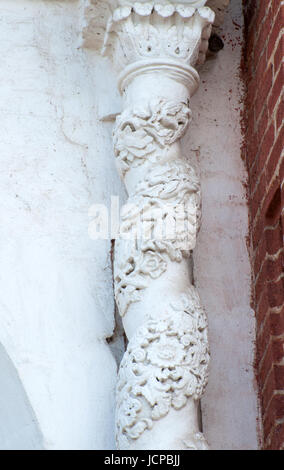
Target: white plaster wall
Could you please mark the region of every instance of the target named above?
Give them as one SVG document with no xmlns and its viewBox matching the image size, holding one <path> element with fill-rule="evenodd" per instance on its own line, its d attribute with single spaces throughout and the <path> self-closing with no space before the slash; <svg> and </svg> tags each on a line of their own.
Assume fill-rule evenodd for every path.
<svg viewBox="0 0 284 470">
<path fill-rule="evenodd" d="M 197 161 L 200 170 L 203 196 L 203 222 L 194 256 L 195 264 L 195 281 L 208 314 L 211 352 L 212 357 L 209 383 L 202 405 L 204 431 L 211 448 L 218 450 L 256 449 L 258 445 L 257 430 L 258 411 L 253 367 L 255 330 L 254 313 L 250 307 L 250 267 L 246 241 L 248 230 L 248 211 L 244 184 L 247 177 L 241 157 L 241 146 L 240 115 L 242 107 L 242 86 L 239 67 L 241 59 L 242 29 L 235 25 L 242 25 L 241 0 L 231 0 L 231 6 L 221 31 L 224 36 L 225 47 L 216 58 L 207 62 L 200 71 L 201 75 L 201 86 L 192 101 L 193 123 L 184 142 L 184 151 L 190 154 L 191 161 Z"/>
<path fill-rule="evenodd" d="M 0 149 L 0 238 L 0 340 L 16 369 L 42 434 L 44 447 L 50 449 L 102 449 L 114 447 L 114 391 L 116 376 L 116 363 L 105 341 L 106 337 L 112 335 L 114 326 L 111 267 L 109 242 L 92 242 L 88 236 L 88 209 L 95 202 L 107 202 L 110 192 L 118 193 L 120 185 L 112 159 L 109 126 L 99 121 L 100 97 L 108 91 L 108 69 L 90 54 L 78 48 L 78 3 L 72 1 L 0 0 L 0 118 L 1 126 Z M 0 433 L 0 449 L 5 446 Z M 11 436 L 10 446 L 16 445 Z"/>
<path fill-rule="evenodd" d="M 1 344 L 0 347 L 0 436 L 1 450 L 42 450 L 42 436 L 39 427 L 20 380 L 12 363 Z"/>
<path fill-rule="evenodd" d="M 124 202 L 124 190 L 115 170 L 111 139 L 112 123 L 103 123 L 98 118 L 119 110 L 115 78 L 106 62 L 91 52 L 79 48 L 79 3 L 75 0 L 0 0 L 0 50 L 1 58 L 0 81 L 1 158 L 0 163 L 0 237 L 0 340 L 15 367 L 43 438 L 43 447 L 50 449 L 105 449 L 114 447 L 114 390 L 116 378 L 116 362 L 104 339 L 112 335 L 114 327 L 110 242 L 91 241 L 88 236 L 88 210 L 93 203 L 109 203 L 111 195 L 119 195 Z M 241 137 L 239 124 L 241 87 L 238 73 L 241 51 L 240 31 L 235 31 L 231 16 L 227 15 L 225 26 L 226 46 L 216 60 L 209 61 L 203 68 L 201 88 L 192 101 L 194 121 L 183 143 L 185 153 L 200 167 L 203 191 L 203 223 L 195 256 L 195 279 L 209 316 L 212 359 L 210 382 L 202 404 L 204 431 L 213 449 L 251 449 L 257 447 L 257 408 L 253 369 L 254 318 L 250 306 L 250 269 L 245 239 L 248 225 L 245 192 L 242 183 L 246 176 L 240 156 Z M 241 23 L 241 0 L 232 0 L 232 16 L 235 22 Z"/>
</svg>

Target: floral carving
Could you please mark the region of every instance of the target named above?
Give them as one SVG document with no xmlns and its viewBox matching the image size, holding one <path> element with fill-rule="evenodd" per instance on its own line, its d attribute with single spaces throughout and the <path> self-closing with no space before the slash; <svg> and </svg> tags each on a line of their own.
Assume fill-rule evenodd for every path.
<svg viewBox="0 0 284 470">
<path fill-rule="evenodd" d="M 118 168 L 123 177 L 131 167 L 136 167 L 142 165 L 147 161 L 153 163 L 161 159 L 167 148 L 174 142 L 181 138 L 187 127 L 191 116 L 191 112 L 187 104 L 180 102 L 178 103 L 164 100 L 160 98 L 152 101 L 144 109 L 127 109 L 117 118 L 114 133 L 114 145 Z"/>
<path fill-rule="evenodd" d="M 174 146 L 184 133 L 192 115 L 186 103 L 169 101 L 157 98 L 141 109 L 126 109 L 117 120 L 114 135 L 115 153 L 120 172 L 123 177 L 134 168 L 143 167 L 143 176 L 129 195 L 129 199 L 121 214 L 120 237 L 116 242 L 114 266 L 115 294 L 120 314 L 124 317 L 132 304 L 143 301 L 143 293 L 151 283 L 162 276 L 173 262 L 181 263 L 194 249 L 201 216 L 200 182 L 193 168 L 183 157 L 178 146 Z M 137 440 L 146 429 L 151 429 L 156 421 L 168 414 L 171 408 L 179 410 L 186 405 L 188 398 L 197 400 L 201 397 L 207 381 L 209 359 L 206 317 L 195 289 L 191 287 L 175 304 L 171 304 L 165 313 L 148 314 L 150 320 L 137 331 L 130 341 L 120 367 L 117 394 L 117 441 L 119 449 L 128 448 L 132 440 Z M 181 443 L 186 449 L 199 449 L 207 447 L 202 434 L 195 433 L 190 439 Z M 167 232 L 161 223 L 169 220 L 172 231 Z M 140 229 L 146 225 L 146 234 Z"/>
<path fill-rule="evenodd" d="M 142 291 L 148 286 L 149 278 L 156 279 L 162 275 L 167 270 L 167 263 L 165 259 L 159 252 L 150 250 L 145 251 L 137 249 L 135 241 L 118 241 L 116 244 L 116 253 L 114 270 L 115 290 L 115 294 L 117 303 L 121 316 L 125 315 L 131 303 L 137 302 L 141 300 Z"/>
<path fill-rule="evenodd" d="M 155 99 L 145 109 L 135 110 L 126 109 L 118 119 L 114 133 L 115 151 L 122 176 L 131 168 L 147 163 L 148 169 L 146 176 L 137 186 L 134 194 L 129 197 L 127 205 L 122 210 L 120 230 L 121 239 L 116 242 L 114 273 L 116 298 L 120 313 L 123 317 L 132 303 L 140 301 L 142 292 L 147 286 L 150 278 L 157 279 L 167 270 L 167 259 L 179 262 L 194 248 L 200 221 L 200 183 L 192 167 L 177 154 L 176 160 L 162 164 L 163 153 L 185 133 L 191 114 L 187 104 L 180 102 L 168 102 L 162 99 Z M 171 223 L 174 228 L 174 233 L 164 233 L 167 228 L 166 222 L 161 232 L 156 232 L 161 220 L 166 221 L 171 216 Z M 132 236 L 134 240 L 123 240 L 123 235 Z M 147 226 L 147 234 L 140 230 Z"/>
<path fill-rule="evenodd" d="M 128 107 L 117 118 L 114 130 L 114 150 L 119 173 L 126 183 L 129 198 L 122 210 L 119 236 L 115 244 L 114 269 L 114 284 L 116 301 L 130 342 L 120 367 L 117 390 L 116 438 L 119 450 L 133 448 L 135 442 L 160 419 L 181 410 L 191 401 L 185 412 L 190 410 L 194 415 L 188 430 L 180 439 L 180 448 L 201 450 L 208 447 L 203 435 L 198 432 L 196 401 L 200 399 L 207 382 L 209 357 L 206 316 L 194 286 L 186 288 L 191 276 L 187 260 L 195 246 L 201 218 L 200 182 L 193 168 L 182 154 L 179 140 L 184 134 L 191 119 L 189 100 L 198 87 L 199 77 L 194 65 L 205 61 L 214 13 L 206 4 L 206 0 L 171 1 L 165 0 L 154 1 L 106 0 L 100 14 L 100 29 L 93 28 L 96 46 L 102 46 L 102 53 L 113 57 L 113 61 L 119 72 L 119 88 Z M 164 284 L 165 296 L 162 302 L 156 302 L 155 293 L 162 294 Z M 85 0 L 90 2 L 99 9 L 101 0 Z M 159 74 L 163 77 L 160 85 Z M 180 286 L 178 276 L 182 276 Z"/>
<path fill-rule="evenodd" d="M 167 265 L 166 261 L 163 258 L 160 254 L 149 250 L 144 253 L 140 267 L 140 272 L 143 274 L 148 274 L 153 278 L 151 279 L 156 279 L 161 276 L 162 273 L 166 271 Z"/>
<path fill-rule="evenodd" d="M 116 440 L 119 449 L 130 449 L 146 429 L 150 430 L 156 421 L 167 416 L 171 410 L 182 410 L 191 398 L 193 418 L 190 428 L 181 439 L 181 448 L 192 450 L 206 450 L 208 446 L 196 423 L 196 401 L 201 397 L 207 382 L 209 358 L 206 316 L 194 286 L 189 287 L 185 294 L 179 295 L 180 288 L 169 293 L 170 299 L 179 298 L 178 302 L 163 302 L 163 312 L 145 291 L 154 293 L 156 284 L 161 295 L 161 276 L 165 279 L 165 295 L 173 286 L 174 275 L 183 273 L 182 286 L 190 276 L 186 259 L 195 247 L 201 216 L 200 184 L 194 170 L 180 153 L 179 139 L 183 136 L 191 118 L 189 100 L 198 87 L 199 77 L 194 67 L 205 61 L 215 12 L 217 16 L 215 26 L 219 26 L 223 12 L 229 0 L 142 0 L 135 2 L 128 0 L 81 0 L 86 21 L 83 37 L 86 46 L 94 48 L 111 57 L 119 72 L 119 88 L 129 106 L 117 119 L 114 131 L 114 150 L 118 169 L 129 190 L 129 199 L 121 214 L 120 235 L 115 245 L 114 272 L 115 295 L 120 314 L 124 317 L 130 314 L 132 303 L 139 303 L 137 325 L 134 318 L 124 318 L 123 322 L 129 336 L 129 345 L 120 367 L 117 392 Z M 173 232 L 160 232 L 160 222 L 168 221 Z M 143 317 L 147 319 L 145 325 L 139 326 Z M 146 225 L 146 233 L 141 232 L 141 226 Z M 164 78 L 160 84 L 158 75 Z M 167 277 L 170 268 L 174 272 Z"/>
<path fill-rule="evenodd" d="M 156 318 L 150 319 L 148 323 L 139 328 L 129 343 L 128 348 L 120 367 L 117 391 L 117 435 L 119 449 L 127 448 L 131 439 L 138 439 L 145 430 L 153 428 L 154 422 L 167 415 L 171 408 L 178 410 L 185 406 L 188 398 L 199 399 L 203 392 L 207 382 L 209 357 L 207 334 L 207 322 L 205 313 L 201 306 L 197 291 L 192 287 L 182 297 L 179 303 L 170 306 L 169 311 Z M 191 444 L 184 444 L 188 449 Z"/>
</svg>

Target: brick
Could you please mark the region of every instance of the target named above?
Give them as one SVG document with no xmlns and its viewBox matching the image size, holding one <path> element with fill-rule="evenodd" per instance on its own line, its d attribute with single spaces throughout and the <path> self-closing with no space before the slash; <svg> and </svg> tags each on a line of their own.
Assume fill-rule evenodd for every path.
<svg viewBox="0 0 284 470">
<path fill-rule="evenodd" d="M 258 142 L 257 133 L 253 133 L 255 134 L 251 134 L 249 141 L 247 145 L 248 155 L 248 162 L 250 167 L 252 166 L 254 161 L 255 161 L 258 151 Z"/>
<path fill-rule="evenodd" d="M 265 227 L 265 221 L 261 217 L 259 218 L 255 218 L 255 222 L 254 223 L 255 225 L 252 230 L 252 237 L 253 249 L 257 249 L 256 248 L 264 233 Z"/>
<path fill-rule="evenodd" d="M 274 0 L 270 3 L 272 3 L 272 15 L 274 20 L 275 18 L 277 13 L 279 12 L 279 14 L 279 15 L 282 16 L 282 20 L 283 18 L 283 13 L 284 9 L 282 8 L 281 7 L 280 12 L 279 10 L 280 4 L 279 0 Z"/>
<path fill-rule="evenodd" d="M 282 36 L 279 41 L 277 48 L 274 54 L 274 73 L 277 74 L 278 70 L 279 69 L 282 62 L 284 46 L 284 37 Z"/>
<path fill-rule="evenodd" d="M 272 343 L 273 357 L 274 361 L 276 364 L 281 362 L 284 358 L 284 337 L 283 337 L 279 339 L 273 339 Z"/>
<path fill-rule="evenodd" d="M 255 76 L 248 80 L 247 92 L 247 96 L 246 97 L 247 101 L 253 105 L 256 97 L 257 87 L 257 80 Z M 251 109 L 253 113 L 253 118 L 252 116 L 249 120 L 252 122 L 254 122 L 254 108 L 252 105 Z"/>
<path fill-rule="evenodd" d="M 274 367 L 270 363 L 270 367 L 267 374 L 264 377 L 264 369 L 259 375 L 259 382 L 261 393 L 261 404 L 263 415 L 265 415 L 265 414 L 270 407 L 271 403 L 273 399 L 275 388 L 275 380 Z M 265 384 L 264 386 L 262 385 Z"/>
<path fill-rule="evenodd" d="M 284 106 L 281 98 L 284 70 L 282 63 L 283 49 L 283 37 L 281 37 L 281 29 L 284 23 L 284 9 L 278 0 L 249 0 L 244 3 L 246 46 L 245 55 L 247 78 L 246 115 L 246 129 L 245 138 L 248 145 L 244 151 L 248 165 L 249 203 L 251 230 L 250 238 L 252 245 L 252 263 L 254 275 L 254 297 L 257 329 L 256 346 L 258 377 L 262 410 L 264 437 L 264 448 L 277 450 L 284 447 L 284 424 L 277 421 L 284 418 L 284 395 L 276 390 L 284 390 L 284 287 L 283 268 L 283 240 L 284 212 L 280 212 L 284 205 L 284 187 L 281 183 L 284 175 L 284 161 L 282 150 L 284 146 L 283 123 Z"/>
<path fill-rule="evenodd" d="M 255 160 L 251 169 L 250 168 L 249 177 L 249 181 L 251 193 L 252 195 L 255 191 L 256 187 L 257 186 L 262 175 L 261 176 L 261 171 L 259 165 L 259 159 L 257 158 L 258 146 L 256 143 L 255 152 Z M 252 203 L 252 200 L 249 201 Z"/>
<path fill-rule="evenodd" d="M 269 26 L 271 21 L 267 20 L 269 21 L 264 22 L 260 28 L 260 30 L 257 39 L 255 43 L 255 51 L 254 58 L 255 64 L 257 64 L 260 58 L 263 51 L 264 51 L 266 42 L 269 35 L 270 30 Z"/>
<path fill-rule="evenodd" d="M 282 419 L 284 416 L 284 395 L 280 394 L 275 394 L 272 399 L 268 408 L 266 409 L 264 421 L 264 433 L 266 437 L 270 434 L 271 430 L 275 425 L 275 421 L 278 419 Z"/>
<path fill-rule="evenodd" d="M 280 277 L 284 270 L 283 261 L 283 251 L 280 251 L 277 256 L 276 256 L 272 259 L 267 259 L 265 262 L 263 269 L 267 270 L 266 271 L 267 281 L 269 282 L 277 280 Z"/>
<path fill-rule="evenodd" d="M 283 123 L 284 113 L 284 103 L 283 99 L 282 99 L 279 104 L 277 109 L 276 118 L 276 129 L 278 130 L 282 124 Z"/>
<path fill-rule="evenodd" d="M 264 167 L 271 150 L 272 146 L 274 142 L 275 133 L 275 129 L 274 122 L 272 122 L 267 131 L 264 137 L 262 144 L 260 148 L 259 163 L 260 161 L 259 167 L 261 172 Z"/>
<path fill-rule="evenodd" d="M 255 193 L 252 198 L 251 203 L 251 210 L 252 216 L 253 218 L 257 214 L 258 210 L 261 206 L 261 203 L 265 196 L 267 187 L 266 184 L 266 175 L 264 171 L 260 176 L 260 178 L 257 183 L 256 190 L 255 188 Z"/>
<path fill-rule="evenodd" d="M 258 122 L 257 130 L 258 142 L 261 143 L 263 138 L 265 135 L 268 125 L 269 118 L 268 109 L 266 105 L 265 104 L 262 115 Z"/>
<path fill-rule="evenodd" d="M 267 222 L 270 226 L 279 223 L 281 211 L 281 194 L 280 179 L 278 173 L 275 173 L 272 181 L 270 181 L 270 186 L 264 203 L 265 215 Z M 280 233 L 282 231 L 281 226 L 279 226 Z"/>
<path fill-rule="evenodd" d="M 276 365 L 280 365 L 281 361 L 284 359 L 284 337 L 276 338 L 270 335 L 270 341 L 265 350 L 260 350 L 258 345 L 257 353 L 258 359 L 259 379 L 263 380 L 259 385 L 263 386 L 270 370 L 271 370 L 272 364 Z"/>
<path fill-rule="evenodd" d="M 260 358 L 259 371 L 258 373 L 259 385 L 262 391 L 261 398 L 262 409 L 265 411 L 273 395 L 275 388 L 274 373 L 273 366 L 274 360 L 273 353 L 272 342 L 270 342 L 265 352 L 264 351 L 264 356 Z"/>
<path fill-rule="evenodd" d="M 260 121 L 262 113 L 265 108 L 267 101 L 268 94 L 265 95 L 262 87 L 258 87 L 257 92 L 256 90 L 255 110 L 256 121 Z M 268 71 L 268 75 L 270 72 L 270 76 L 268 76 L 267 75 L 265 84 L 263 84 L 263 87 L 267 88 L 270 92 L 272 85 L 272 79 L 271 72 Z"/>
<path fill-rule="evenodd" d="M 278 252 L 283 246 L 283 241 L 282 232 L 280 224 L 280 220 L 272 227 L 267 227 L 265 231 L 266 240 L 267 244 L 267 253 L 271 255 L 278 253 Z"/>
<path fill-rule="evenodd" d="M 284 417 L 284 395 L 282 394 L 277 394 L 273 399 L 273 404 L 275 409 L 275 413 L 276 419 L 280 420 L 281 419 Z"/>
<path fill-rule="evenodd" d="M 282 127 L 280 132 L 279 133 L 276 141 L 274 145 L 273 146 L 271 155 L 266 166 L 266 176 L 267 184 L 269 184 L 275 172 L 277 166 L 280 161 L 283 157 L 282 151 L 283 153 L 284 139 L 284 127 Z"/>
<path fill-rule="evenodd" d="M 281 13 L 281 9 L 277 15 L 274 20 L 274 24 L 271 30 L 270 35 L 268 40 L 267 51 L 268 56 L 269 58 L 272 54 L 276 44 L 279 36 L 280 36 L 282 26 Z"/>
<path fill-rule="evenodd" d="M 277 390 L 283 390 L 284 392 L 284 365 L 276 365 L 274 366 L 275 376 L 275 385 Z M 280 418 L 284 417 L 284 395 L 282 405 L 281 411 L 282 415 L 277 417 Z"/>
<path fill-rule="evenodd" d="M 268 300 L 268 297 L 266 289 L 262 294 L 261 297 L 256 299 L 257 304 L 258 303 L 256 311 L 256 314 L 257 324 L 259 328 L 263 323 L 264 320 L 270 307 Z"/>
<path fill-rule="evenodd" d="M 264 437 L 266 437 L 269 435 L 275 424 L 276 417 L 275 414 L 275 406 L 273 402 L 273 400 L 271 400 L 269 408 L 266 411 L 265 416 L 263 413 L 263 427 Z"/>
<path fill-rule="evenodd" d="M 255 65 L 257 66 L 258 63 L 263 52 L 265 48 L 265 44 L 267 40 L 268 34 L 267 36 L 267 31 L 265 31 L 265 28 L 261 28 L 261 30 L 256 42 L 255 47 L 254 53 Z"/>
<path fill-rule="evenodd" d="M 267 6 L 266 2 L 262 1 L 264 2 L 259 2 L 259 7 L 257 12 L 257 16 L 255 22 L 255 27 L 258 32 L 261 28 L 261 26 L 267 14 Z"/>
<path fill-rule="evenodd" d="M 271 315 L 269 312 L 265 318 L 265 319 L 261 328 L 261 330 L 258 330 L 257 335 L 257 348 L 258 354 L 260 358 L 263 357 L 264 354 L 271 340 L 272 329 L 271 322 Z"/>
<path fill-rule="evenodd" d="M 268 67 L 267 56 L 266 51 L 266 47 L 265 47 L 260 57 L 255 73 L 255 81 L 254 79 L 256 90 L 255 88 L 255 92 L 258 89 L 262 90 L 262 85 L 264 78 L 266 75 Z"/>
<path fill-rule="evenodd" d="M 262 296 L 265 291 L 266 293 L 267 283 L 267 276 L 265 270 L 266 269 L 262 269 L 259 274 L 256 281 L 255 286 L 255 293 L 256 299 L 258 299 Z M 270 305 L 270 302 L 269 303 Z"/>
<path fill-rule="evenodd" d="M 265 449 L 268 450 L 283 450 L 284 448 L 284 424 L 280 424 L 275 426 L 274 425 L 273 431 L 271 435 L 271 440 L 269 446 Z"/>
<path fill-rule="evenodd" d="M 269 284 L 269 288 L 267 288 L 269 303 L 272 309 L 273 308 L 278 307 L 282 305 L 284 301 L 284 278 L 282 278 L 277 282 L 272 282 Z"/>
<path fill-rule="evenodd" d="M 271 116 L 273 112 L 276 104 L 278 100 L 281 95 L 283 83 L 283 65 L 282 65 L 279 71 L 271 89 L 270 95 L 268 99 L 268 106 Z"/>
<path fill-rule="evenodd" d="M 284 305 L 283 303 L 282 309 L 283 310 L 278 313 L 272 312 L 270 314 L 270 320 L 271 334 L 275 336 L 279 336 L 284 334 Z"/>
<path fill-rule="evenodd" d="M 267 251 L 266 240 L 265 232 L 264 235 L 259 242 L 259 243 L 253 257 L 254 263 L 253 268 L 254 266 L 254 271 L 255 277 L 256 277 L 260 270 L 261 266 L 265 260 Z"/>
</svg>

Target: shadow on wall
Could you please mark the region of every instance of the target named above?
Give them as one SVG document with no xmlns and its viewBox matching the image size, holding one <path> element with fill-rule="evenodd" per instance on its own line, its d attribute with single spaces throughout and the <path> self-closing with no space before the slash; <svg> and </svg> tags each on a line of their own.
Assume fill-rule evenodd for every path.
<svg viewBox="0 0 284 470">
<path fill-rule="evenodd" d="M 0 343 L 0 450 L 38 450 L 43 449 L 42 436 L 36 421 L 34 413 L 29 403 L 27 396 L 14 366 L 2 345 Z"/>
</svg>

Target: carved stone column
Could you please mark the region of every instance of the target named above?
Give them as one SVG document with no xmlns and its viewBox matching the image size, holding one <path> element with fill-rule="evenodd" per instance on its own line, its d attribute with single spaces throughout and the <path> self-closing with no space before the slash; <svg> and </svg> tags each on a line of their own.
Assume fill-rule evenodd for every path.
<svg viewBox="0 0 284 470">
<path fill-rule="evenodd" d="M 126 186 L 129 198 L 122 214 L 119 239 L 115 243 L 114 269 L 115 297 L 129 343 L 120 367 L 117 388 L 116 436 L 118 449 L 207 449 L 208 445 L 199 429 L 198 418 L 198 407 L 208 379 L 209 352 L 206 316 L 193 283 L 191 254 L 195 246 L 201 215 L 200 183 L 194 170 L 181 151 L 180 140 L 186 131 L 191 119 L 190 98 L 198 88 L 199 76 L 194 66 L 205 61 L 214 13 L 210 8 L 205 6 L 206 0 L 190 0 L 182 2 L 135 2 L 119 1 L 109 17 L 104 37 L 103 52 L 111 56 L 119 73 L 119 87 L 123 97 L 124 109 L 116 121 L 114 132 L 114 148 L 118 170 Z"/>
</svg>

